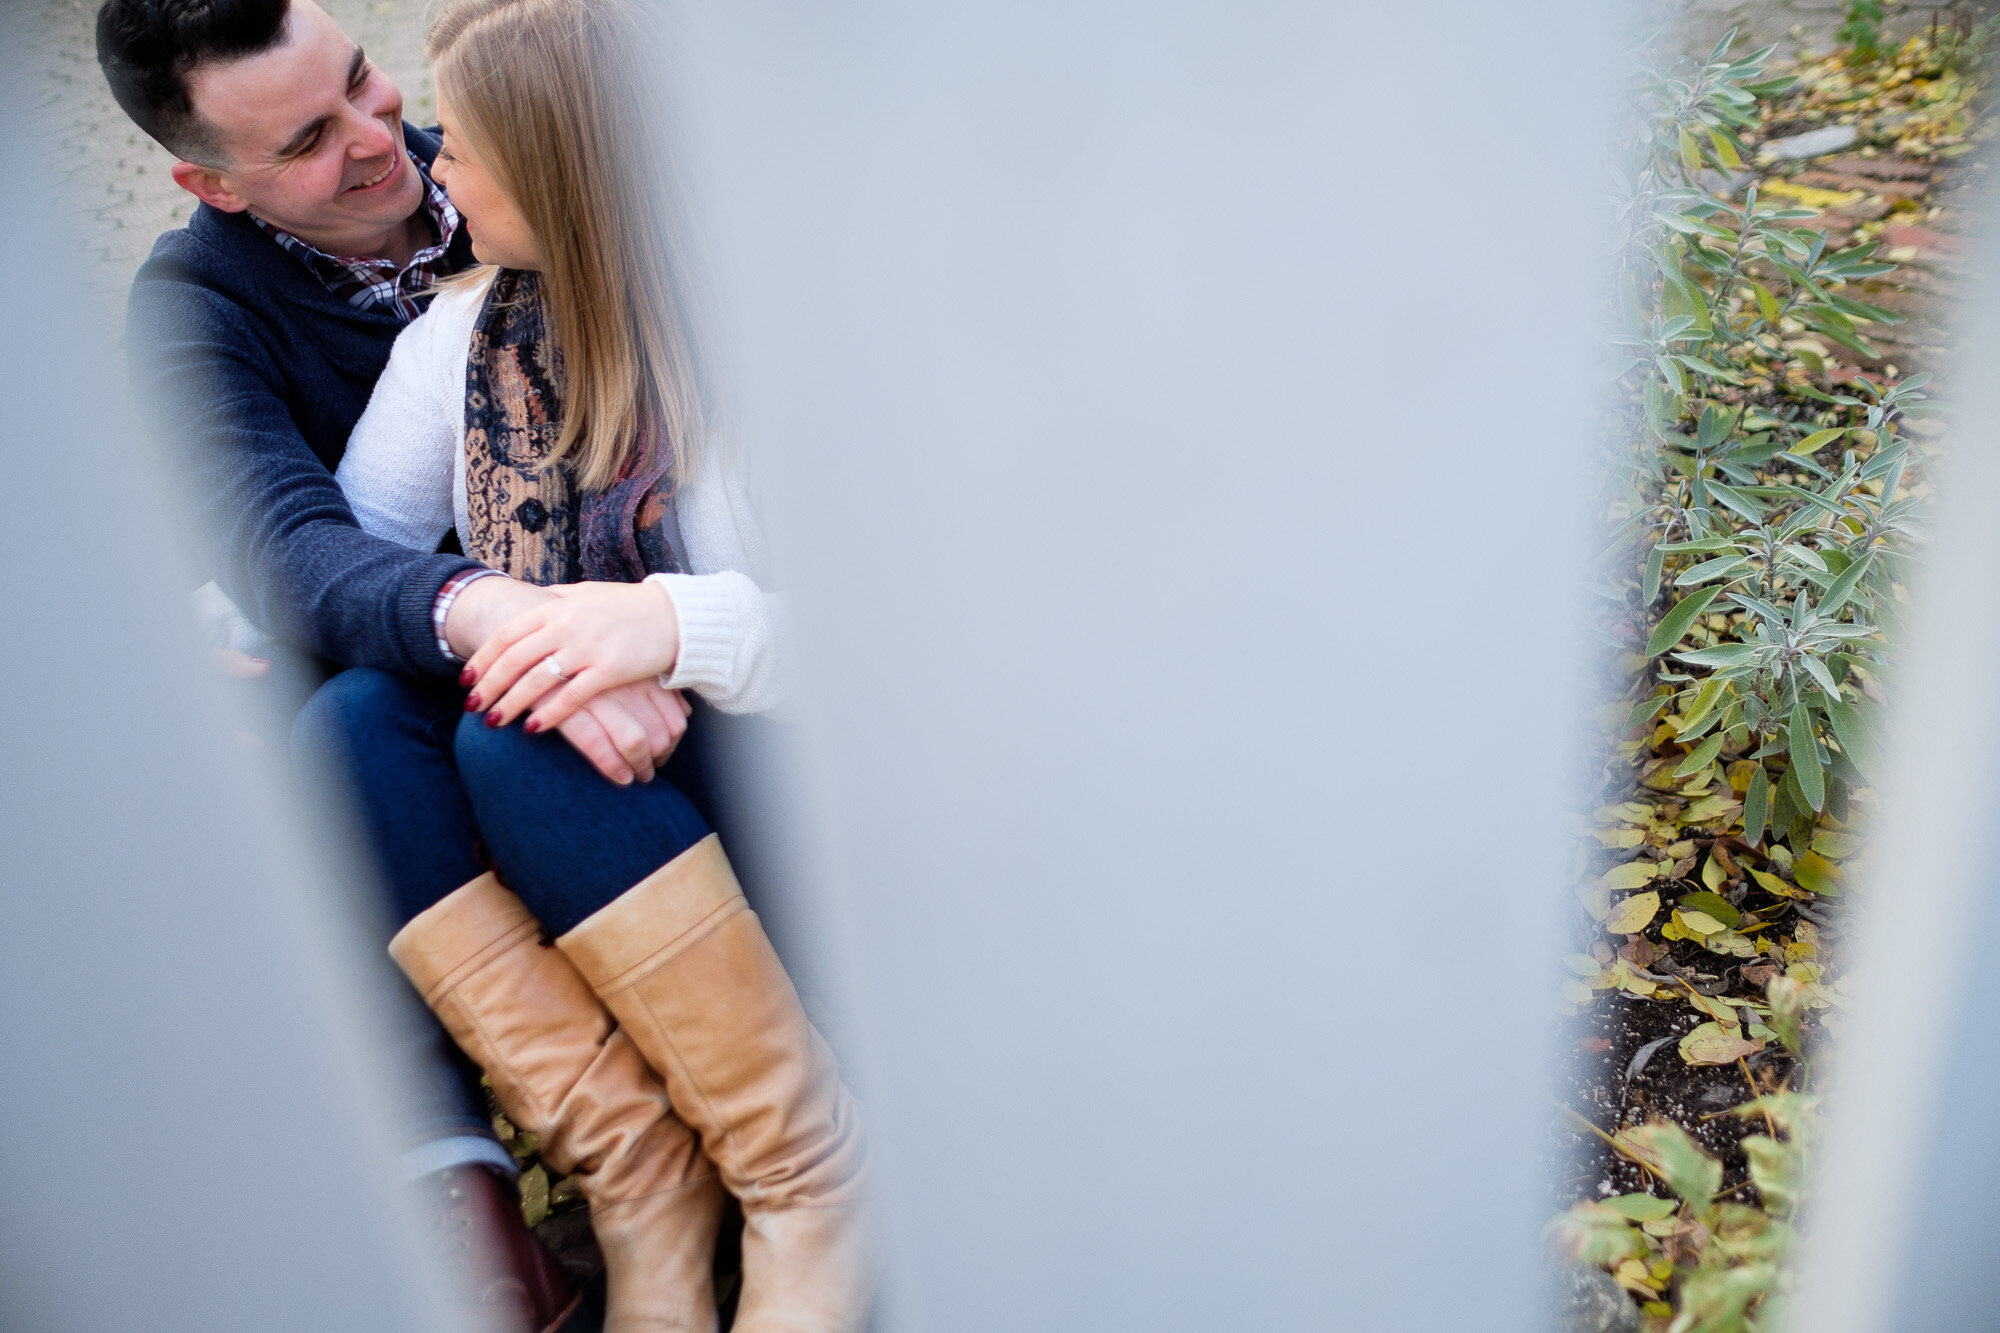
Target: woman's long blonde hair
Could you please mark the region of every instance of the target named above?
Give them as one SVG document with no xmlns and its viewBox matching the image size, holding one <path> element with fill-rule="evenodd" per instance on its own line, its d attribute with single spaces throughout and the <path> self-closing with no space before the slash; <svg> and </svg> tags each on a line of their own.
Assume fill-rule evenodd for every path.
<svg viewBox="0 0 2000 1333">
<path fill-rule="evenodd" d="M 432 22 L 425 47 L 439 88 L 451 102 L 468 145 L 528 222 L 543 257 L 541 284 L 551 333 L 563 357 L 565 415 L 551 461 L 568 460 L 583 487 L 601 491 L 616 481 L 643 438 L 656 431 L 672 450 L 676 482 L 690 479 L 705 443 L 703 399 L 679 276 L 671 180 L 656 77 L 648 78 L 647 57 L 655 48 L 631 0 L 448 0 Z"/>
</svg>

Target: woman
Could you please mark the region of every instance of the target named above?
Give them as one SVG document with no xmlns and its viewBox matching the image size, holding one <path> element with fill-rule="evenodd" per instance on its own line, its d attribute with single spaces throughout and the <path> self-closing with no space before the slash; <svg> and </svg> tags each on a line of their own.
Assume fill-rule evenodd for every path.
<svg viewBox="0 0 2000 1333">
<path fill-rule="evenodd" d="M 734 472 L 708 440 L 673 267 L 658 170 L 663 146 L 648 107 L 647 43 L 626 0 L 455 0 L 429 33 L 444 143 L 433 171 L 469 224 L 483 269 L 454 280 L 400 337 L 338 472 L 363 527 L 426 550 L 455 528 L 468 555 L 561 595 L 503 629 L 467 666 L 465 699 L 369 672 L 317 722 L 347 751 L 408 918 L 390 950 L 466 1052 L 486 1071 L 502 1107 L 557 1168 L 578 1173 L 607 1260 L 609 1329 L 713 1329 L 717 1319 L 709 1272 L 725 1186 L 745 1210 L 740 1330 L 858 1329 L 868 1306 L 857 1211 L 861 1148 L 856 1108 L 701 814 L 666 780 L 620 787 L 602 779 L 550 730 L 597 691 L 653 676 L 737 713 L 773 705 L 779 682 L 768 597 L 756 585 L 757 529 Z M 411 765 L 454 766 L 463 803 L 409 799 Z"/>
</svg>

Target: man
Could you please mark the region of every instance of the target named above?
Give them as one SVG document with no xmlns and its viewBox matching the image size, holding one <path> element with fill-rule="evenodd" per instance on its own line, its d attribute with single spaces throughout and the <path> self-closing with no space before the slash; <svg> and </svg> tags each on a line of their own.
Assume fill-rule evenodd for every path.
<svg viewBox="0 0 2000 1333">
<path fill-rule="evenodd" d="M 419 679 L 450 680 L 493 628 L 549 593 L 504 577 L 454 552 L 417 553 L 361 532 L 332 475 L 397 334 L 425 306 L 427 287 L 471 263 L 470 238 L 428 170 L 438 139 L 403 123 L 400 91 L 312 0 L 106 0 L 98 16 L 98 57 L 116 98 L 136 123 L 177 157 L 173 179 L 201 202 L 186 228 L 163 235 L 133 282 L 127 334 L 140 396 L 198 503 L 200 528 L 213 539 L 214 579 L 264 631 L 339 666 L 374 666 Z M 440 1225 L 469 1242 L 467 1299 L 510 1307 L 514 1327 L 551 1327 L 571 1302 L 565 1282 L 529 1236 L 498 1173 L 512 1170 L 459 1073 L 435 1070 L 423 1125 L 414 1129 L 405 1169 L 434 1200 Z M 603 696 L 562 733 L 612 781 L 647 780 L 671 743 L 655 685 Z M 420 1045 L 445 1041 L 426 1012 Z"/>
</svg>

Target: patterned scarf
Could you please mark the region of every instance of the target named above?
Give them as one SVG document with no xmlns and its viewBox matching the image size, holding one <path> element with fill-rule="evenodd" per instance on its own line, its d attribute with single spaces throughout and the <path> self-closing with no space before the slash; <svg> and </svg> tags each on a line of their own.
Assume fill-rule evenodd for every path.
<svg viewBox="0 0 2000 1333">
<path fill-rule="evenodd" d="M 564 417 L 562 356 L 548 333 L 536 273 L 502 269 L 491 283 L 472 337 L 466 378 L 465 445 L 468 523 L 466 554 L 512 577 L 541 585 L 594 581 L 637 582 L 653 572 L 684 572 L 673 502 L 672 454 L 661 439 L 646 439 L 613 485 L 599 494 L 582 490 L 567 463 L 542 466 L 558 439 Z"/>
</svg>

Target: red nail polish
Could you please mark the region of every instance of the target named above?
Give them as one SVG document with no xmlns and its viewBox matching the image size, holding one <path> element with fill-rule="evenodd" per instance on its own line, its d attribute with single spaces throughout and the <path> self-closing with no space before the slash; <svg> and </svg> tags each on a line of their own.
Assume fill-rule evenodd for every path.
<svg viewBox="0 0 2000 1333">
<path fill-rule="evenodd" d="M 487 726 L 495 728 L 502 726 L 502 715 L 500 709 L 496 708 L 486 713 L 485 722 Z"/>
<path fill-rule="evenodd" d="M 478 694 L 475 693 L 468 696 L 463 707 L 467 713 L 478 712 L 482 705 L 482 702 Z"/>
<path fill-rule="evenodd" d="M 539 718 L 531 717 L 524 722 L 524 731 L 530 734 L 539 733 L 543 728 L 543 723 Z"/>
<path fill-rule="evenodd" d="M 469 687 L 476 681 L 476 675 L 472 667 L 468 664 L 462 671 L 457 682 L 463 687 Z"/>
</svg>

